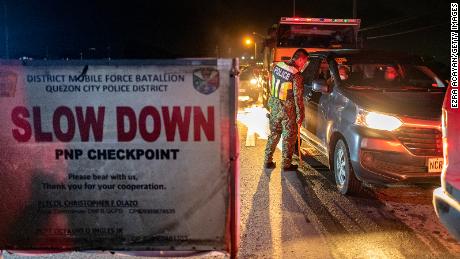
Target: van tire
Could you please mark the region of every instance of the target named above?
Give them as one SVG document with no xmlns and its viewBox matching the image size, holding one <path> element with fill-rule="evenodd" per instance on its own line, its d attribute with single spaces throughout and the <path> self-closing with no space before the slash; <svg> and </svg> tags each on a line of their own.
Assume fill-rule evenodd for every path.
<svg viewBox="0 0 460 259">
<path fill-rule="evenodd" d="M 335 179 L 336 185 L 340 193 L 344 194 L 357 194 L 362 192 L 362 184 L 356 177 L 351 164 L 350 159 L 348 148 L 344 140 L 343 139 L 339 139 L 336 144 L 334 149 L 333 158 L 333 171 Z"/>
</svg>

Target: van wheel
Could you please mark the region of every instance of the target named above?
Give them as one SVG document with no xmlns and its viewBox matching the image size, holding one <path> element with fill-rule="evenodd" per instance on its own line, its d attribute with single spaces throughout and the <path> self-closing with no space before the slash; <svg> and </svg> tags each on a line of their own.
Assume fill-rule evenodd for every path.
<svg viewBox="0 0 460 259">
<path fill-rule="evenodd" d="M 335 177 L 336 185 L 339 191 L 343 194 L 356 194 L 362 191 L 362 185 L 360 181 L 356 177 L 350 162 L 349 154 L 348 149 L 345 143 L 342 139 L 339 139 L 336 144 L 334 150 L 333 169 Z"/>
</svg>

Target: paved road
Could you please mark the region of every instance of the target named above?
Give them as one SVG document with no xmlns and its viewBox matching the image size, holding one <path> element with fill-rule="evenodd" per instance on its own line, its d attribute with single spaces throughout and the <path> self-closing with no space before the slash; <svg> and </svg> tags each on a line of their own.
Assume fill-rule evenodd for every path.
<svg viewBox="0 0 460 259">
<path fill-rule="evenodd" d="M 310 222 L 306 216 L 308 212 L 302 197 L 303 187 L 295 172 L 281 174 L 279 169 L 267 170 L 262 170 L 263 156 L 263 149 L 266 141 L 256 140 L 255 146 L 245 146 L 246 142 L 247 128 L 240 123 L 239 128 L 241 147 L 240 160 L 241 218 L 241 233 L 240 258 L 293 258 L 297 257 L 312 258 L 331 258 L 331 254 L 323 247 L 327 246 L 327 242 L 324 238 L 315 228 L 314 223 Z M 278 150 L 274 156 L 280 157 Z"/>
<path fill-rule="evenodd" d="M 438 222 L 431 203 L 433 187 L 402 187 L 384 188 L 368 187 L 362 195 L 353 197 L 344 196 L 336 191 L 333 177 L 326 164 L 326 158 L 304 143 L 301 149 L 302 153 L 303 166 L 297 173 L 289 172 L 281 173 L 279 167 L 271 171 L 263 169 L 263 150 L 265 146 L 268 130 L 265 110 L 258 107 L 247 107 L 239 112 L 239 125 L 241 146 L 241 180 L 242 218 L 241 231 L 242 235 L 240 253 L 241 258 L 382 258 L 460 258 L 460 246 Z M 279 165 L 280 150 L 274 154 Z"/>
</svg>

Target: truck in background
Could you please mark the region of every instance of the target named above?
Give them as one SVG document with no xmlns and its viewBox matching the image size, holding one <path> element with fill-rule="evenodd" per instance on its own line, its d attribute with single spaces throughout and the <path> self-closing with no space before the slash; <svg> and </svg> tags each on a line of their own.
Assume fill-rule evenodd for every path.
<svg viewBox="0 0 460 259">
<path fill-rule="evenodd" d="M 355 19 L 312 18 L 286 17 L 281 17 L 280 22 L 272 26 L 268 31 L 268 35 L 264 41 L 263 58 L 263 75 L 261 80 L 263 81 L 263 104 L 266 108 L 268 103 L 271 76 L 271 72 L 274 64 L 281 61 L 288 61 L 298 48 L 304 48 L 309 52 L 313 52 L 331 49 L 351 49 L 360 47 L 360 43 L 358 40 L 358 31 L 360 27 L 361 19 Z"/>
</svg>

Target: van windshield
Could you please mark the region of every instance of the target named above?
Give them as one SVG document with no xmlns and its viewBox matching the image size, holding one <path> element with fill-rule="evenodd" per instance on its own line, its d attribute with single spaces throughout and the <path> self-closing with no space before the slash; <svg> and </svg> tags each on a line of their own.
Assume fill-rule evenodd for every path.
<svg viewBox="0 0 460 259">
<path fill-rule="evenodd" d="M 421 90 L 445 88 L 445 85 L 443 81 L 427 67 L 422 65 L 402 64 L 367 64 L 345 64 L 338 65 L 338 71 L 343 85 L 350 87 L 361 87 L 384 88 L 390 90 Z"/>
</svg>

